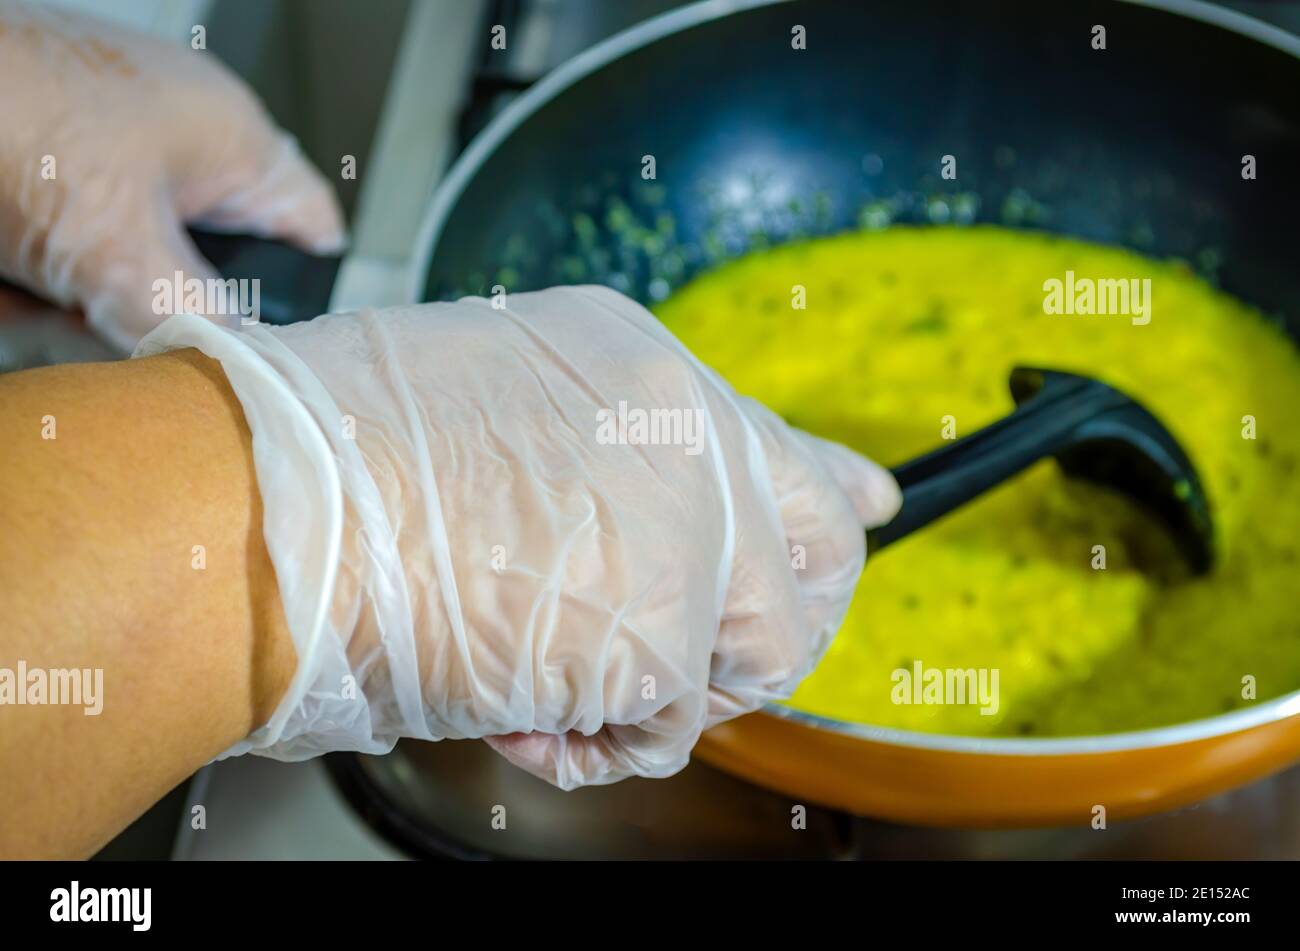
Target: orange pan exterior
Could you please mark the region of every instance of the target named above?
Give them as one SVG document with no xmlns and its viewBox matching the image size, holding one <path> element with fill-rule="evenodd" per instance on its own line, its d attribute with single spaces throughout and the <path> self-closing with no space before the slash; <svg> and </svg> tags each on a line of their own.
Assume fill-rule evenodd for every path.
<svg viewBox="0 0 1300 951">
<path fill-rule="evenodd" d="M 1274 773 L 1300 759 L 1300 714 L 1295 713 L 1243 729 L 1181 742 L 1151 744 L 1107 751 L 1055 753 L 962 751 L 875 740 L 761 711 L 715 727 L 702 737 L 695 754 L 712 766 L 799 800 L 862 815 L 915 825 L 984 828 L 1083 825 L 1092 821 L 1095 805 L 1105 806 L 1107 820 L 1135 817 L 1179 807 Z M 1053 741 L 1043 740 L 1044 750 L 1051 750 Z"/>
</svg>

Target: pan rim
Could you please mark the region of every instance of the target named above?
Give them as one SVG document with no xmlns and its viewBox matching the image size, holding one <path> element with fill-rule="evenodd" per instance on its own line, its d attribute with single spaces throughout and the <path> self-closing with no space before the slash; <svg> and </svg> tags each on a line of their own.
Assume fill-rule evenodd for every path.
<svg viewBox="0 0 1300 951">
<path fill-rule="evenodd" d="M 828 717 L 776 703 L 768 703 L 758 712 L 801 725 L 886 745 L 946 752 L 1003 756 L 1062 756 L 1107 754 L 1178 745 L 1239 733 L 1300 715 L 1300 688 L 1253 707 L 1147 729 L 1092 735 L 1052 737 L 982 737 L 924 732 L 872 725 Z"/>
<path fill-rule="evenodd" d="M 438 186 L 426 211 L 411 257 L 406 298 L 415 302 L 423 299 L 428 270 L 450 215 L 476 173 L 506 139 L 531 116 L 566 89 L 624 55 L 660 39 L 733 14 L 797 0 L 702 0 L 643 21 L 600 42 L 557 67 L 519 96 L 476 135 Z M 1058 737 L 976 737 L 904 730 L 837 719 L 773 703 L 765 704 L 760 713 L 812 728 L 893 746 L 982 755 L 1046 756 L 1114 753 L 1181 744 L 1242 732 L 1300 714 L 1300 688 L 1250 708 L 1150 729 L 1098 735 Z M 1243 13 L 1199 0 L 1114 0 L 1199 21 L 1257 41 L 1300 59 L 1300 37 Z"/>
</svg>

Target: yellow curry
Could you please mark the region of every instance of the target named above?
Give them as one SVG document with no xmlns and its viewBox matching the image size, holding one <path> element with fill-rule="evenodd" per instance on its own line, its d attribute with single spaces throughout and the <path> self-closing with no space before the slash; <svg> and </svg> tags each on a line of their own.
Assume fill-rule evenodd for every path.
<svg viewBox="0 0 1300 951">
<path fill-rule="evenodd" d="M 698 278 L 657 307 L 658 314 L 686 345 L 744 392 L 766 402 L 793 423 L 893 465 L 933 448 L 947 435 L 964 435 L 1013 410 L 1006 377 L 1016 363 L 1059 368 L 1099 377 L 1138 398 L 1172 430 L 1199 469 L 1216 521 L 1218 564 L 1209 576 L 1191 581 L 1152 569 L 1151 527 L 1126 502 L 1098 488 L 1065 479 L 1050 460 L 870 559 L 845 623 L 824 661 L 789 702 L 793 707 L 840 719 L 930 732 L 1006 736 L 1084 735 L 1164 725 L 1244 707 L 1300 687 L 1300 615 L 1295 598 L 1300 497 L 1293 484 L 1300 455 L 1300 354 L 1279 329 L 1246 305 L 1212 288 L 1179 263 L 1156 262 L 1122 250 L 1047 235 L 983 228 L 898 228 L 819 239 L 746 256 Z M 1049 313 L 1047 286 L 1073 279 L 1150 279 L 1148 323 L 1120 315 Z M 921 702 L 921 692 L 900 696 L 900 682 L 932 670 L 996 670 L 997 704 Z"/>
</svg>

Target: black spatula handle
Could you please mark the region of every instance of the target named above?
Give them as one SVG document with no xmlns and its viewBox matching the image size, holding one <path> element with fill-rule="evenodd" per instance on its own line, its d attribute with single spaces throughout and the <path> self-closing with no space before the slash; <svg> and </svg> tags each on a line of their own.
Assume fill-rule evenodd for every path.
<svg viewBox="0 0 1300 951">
<path fill-rule="evenodd" d="M 1128 403 L 1126 396 L 1098 381 L 1054 371 L 1018 367 L 1011 374 L 1011 389 L 1018 406 L 1013 413 L 973 433 L 891 470 L 903 492 L 903 503 L 898 515 L 889 523 L 868 532 L 868 551 L 875 551 L 944 516 L 1041 459 L 1054 455 L 1075 441 L 1080 427 L 1100 414 Z"/>
</svg>

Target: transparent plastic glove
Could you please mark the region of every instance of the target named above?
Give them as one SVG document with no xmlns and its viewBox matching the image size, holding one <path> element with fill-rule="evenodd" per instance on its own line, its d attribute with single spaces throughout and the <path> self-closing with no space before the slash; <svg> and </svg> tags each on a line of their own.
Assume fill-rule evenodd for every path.
<svg viewBox="0 0 1300 951">
<path fill-rule="evenodd" d="M 503 310 L 480 298 L 326 317 L 290 327 L 226 330 L 200 318 L 174 317 L 142 342 L 139 354 L 192 345 L 221 361 L 249 419 L 268 542 L 300 660 L 295 681 L 270 723 L 237 748 L 292 760 L 331 750 L 388 751 L 397 738 L 485 738 L 512 762 L 564 788 L 679 771 L 704 728 L 788 695 L 820 658 L 841 622 L 864 562 L 864 527 L 888 520 L 901 502 L 889 473 L 848 450 L 792 429 L 697 362 L 647 310 L 606 288 L 581 286 L 511 296 Z M 637 411 L 673 412 L 681 423 L 639 428 Z M 622 407 L 628 426 L 621 433 L 609 413 Z"/>
<path fill-rule="evenodd" d="M 154 281 L 216 277 L 192 245 L 181 222 L 286 239 L 306 249 L 323 252 L 342 246 L 342 218 L 332 191 L 287 135 L 277 130 L 250 91 L 209 53 L 139 35 L 96 19 L 0 0 L 0 271 L 0 276 L 63 306 L 84 308 L 90 326 L 124 353 L 163 317 L 156 314 Z"/>
</svg>

